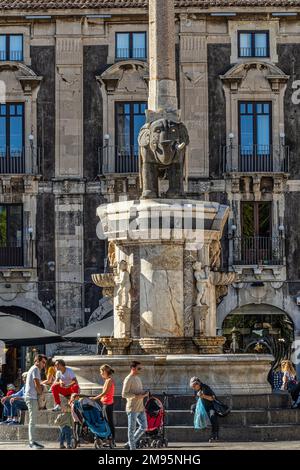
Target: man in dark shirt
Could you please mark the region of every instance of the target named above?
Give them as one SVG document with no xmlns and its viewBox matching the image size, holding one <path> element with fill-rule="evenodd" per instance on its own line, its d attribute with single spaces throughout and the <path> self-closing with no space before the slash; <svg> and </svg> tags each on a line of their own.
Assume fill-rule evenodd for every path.
<svg viewBox="0 0 300 470">
<path fill-rule="evenodd" d="M 201 382 L 201 380 L 197 377 L 192 377 L 190 381 L 190 386 L 195 392 L 197 399 L 201 399 L 204 407 L 206 411 L 212 426 L 212 433 L 209 442 L 217 441 L 218 439 L 219 430 L 218 417 L 214 409 L 213 401 L 216 397 L 212 389 L 207 385 Z"/>
</svg>

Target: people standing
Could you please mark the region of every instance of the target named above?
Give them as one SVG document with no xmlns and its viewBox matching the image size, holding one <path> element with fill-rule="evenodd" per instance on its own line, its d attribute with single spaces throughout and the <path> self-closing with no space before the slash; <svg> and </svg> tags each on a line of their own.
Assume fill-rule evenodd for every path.
<svg viewBox="0 0 300 470">
<path fill-rule="evenodd" d="M 102 404 L 103 415 L 107 421 L 109 425 L 111 431 L 113 443 L 115 446 L 115 431 L 113 410 L 114 408 L 114 404 L 115 384 L 112 376 L 114 373 L 114 371 L 109 365 L 105 364 L 100 367 L 100 374 L 104 381 L 103 390 L 100 394 L 95 397 L 89 397 L 95 401 L 100 400 Z"/>
<path fill-rule="evenodd" d="M 123 383 L 122 397 L 127 400 L 126 409 L 128 420 L 128 442 L 127 447 L 135 451 L 137 443 L 147 429 L 147 421 L 144 404 L 144 398 L 149 396 L 149 392 L 144 392 L 142 382 L 139 376 L 142 370 L 141 363 L 137 361 L 133 361 L 130 365 L 130 374 L 125 379 Z M 139 426 L 137 430 L 136 428 L 137 422 Z"/>
<path fill-rule="evenodd" d="M 213 402 L 216 397 L 212 389 L 207 385 L 201 382 L 201 380 L 197 377 L 192 377 L 190 380 L 190 387 L 195 391 L 197 395 L 197 399 L 201 399 L 207 414 L 212 426 L 212 432 L 210 437 L 209 442 L 218 441 L 219 437 L 219 428 L 218 417 L 214 409 Z"/>
<path fill-rule="evenodd" d="M 300 401 L 299 397 L 300 391 L 300 383 L 297 382 L 296 371 L 291 361 L 289 360 L 282 360 L 281 363 L 281 370 L 283 374 L 281 390 L 287 390 L 290 394 L 293 401 L 292 408 L 296 408 L 300 407 Z"/>
<path fill-rule="evenodd" d="M 60 394 L 66 397 L 70 396 L 74 393 L 79 393 L 79 387 L 77 379 L 72 369 L 66 366 L 65 361 L 61 359 L 55 361 L 56 371 L 57 369 L 55 380 L 51 388 L 55 403 L 55 408 L 54 406 L 53 411 L 61 411 L 61 403 Z"/>
<path fill-rule="evenodd" d="M 41 370 L 46 366 L 47 358 L 46 356 L 39 354 L 34 357 L 34 364 L 29 370 L 27 374 L 25 388 L 25 402 L 27 406 L 29 413 L 29 423 L 28 427 L 29 441 L 29 447 L 33 449 L 43 449 L 44 446 L 36 441 L 36 425 L 38 409 L 38 395 L 43 394 L 43 387 L 41 384 Z"/>
</svg>

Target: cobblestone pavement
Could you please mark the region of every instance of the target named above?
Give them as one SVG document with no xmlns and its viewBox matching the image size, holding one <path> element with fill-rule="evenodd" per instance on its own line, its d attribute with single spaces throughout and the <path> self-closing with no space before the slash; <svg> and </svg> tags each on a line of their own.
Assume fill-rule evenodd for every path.
<svg viewBox="0 0 300 470">
<path fill-rule="evenodd" d="M 236 443 L 232 442 L 228 443 L 224 442 L 220 442 L 212 444 L 208 443 L 203 443 L 199 444 L 195 443 L 170 443 L 168 449 L 171 450 L 233 450 L 300 450 L 300 441 L 279 441 L 277 442 L 254 442 Z M 0 442 L 0 451 L 5 450 L 30 450 L 28 447 L 27 442 L 21 441 L 19 442 Z M 47 443 L 44 449 L 51 450 L 59 449 L 57 443 Z M 77 450 L 89 450 L 93 449 L 93 446 L 82 446 Z M 119 449 L 123 447 L 118 444 Z"/>
</svg>

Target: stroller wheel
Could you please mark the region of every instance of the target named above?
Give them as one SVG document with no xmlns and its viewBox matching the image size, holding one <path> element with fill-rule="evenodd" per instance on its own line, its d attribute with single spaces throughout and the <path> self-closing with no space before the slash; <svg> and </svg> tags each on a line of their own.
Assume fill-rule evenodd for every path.
<svg viewBox="0 0 300 470">
<path fill-rule="evenodd" d="M 166 439 L 164 439 L 163 443 L 166 448 L 168 447 L 168 440 Z"/>
<path fill-rule="evenodd" d="M 96 449 L 101 449 L 103 446 L 103 441 L 101 439 L 97 438 L 96 440 L 95 438 L 95 442 L 94 444 Z"/>
<path fill-rule="evenodd" d="M 156 444 L 157 449 L 158 448 L 162 448 L 163 446 L 163 441 L 162 440 L 158 440 Z"/>
<path fill-rule="evenodd" d="M 76 449 L 78 445 L 78 443 L 75 438 L 72 438 L 71 443 L 71 447 L 72 449 Z"/>
<path fill-rule="evenodd" d="M 151 443 L 151 447 L 154 448 L 158 447 L 157 446 L 157 443 L 154 439 Z"/>
</svg>

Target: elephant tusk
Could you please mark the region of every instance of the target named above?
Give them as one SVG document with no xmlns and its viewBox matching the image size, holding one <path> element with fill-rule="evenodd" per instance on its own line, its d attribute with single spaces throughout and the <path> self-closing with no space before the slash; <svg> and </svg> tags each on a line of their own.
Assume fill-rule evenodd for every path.
<svg viewBox="0 0 300 470">
<path fill-rule="evenodd" d="M 177 146 L 177 150 L 181 151 L 182 150 L 185 148 L 186 145 L 183 141 L 182 143 L 177 145 L 176 148 Z"/>
</svg>

